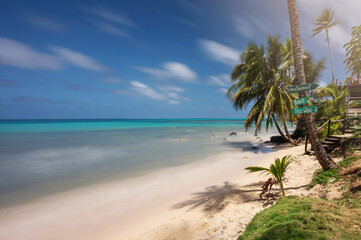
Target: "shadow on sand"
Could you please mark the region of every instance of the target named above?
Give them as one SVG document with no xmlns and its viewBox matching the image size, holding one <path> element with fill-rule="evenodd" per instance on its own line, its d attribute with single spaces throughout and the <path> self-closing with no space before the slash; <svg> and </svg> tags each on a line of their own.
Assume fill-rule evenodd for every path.
<svg viewBox="0 0 361 240">
<path fill-rule="evenodd" d="M 191 210 L 196 208 L 201 207 L 204 212 L 208 214 L 215 214 L 222 211 L 229 203 L 241 203 L 253 201 L 261 201 L 258 195 L 260 192 L 260 185 L 251 189 L 242 189 L 238 186 L 234 184 L 230 184 L 229 182 L 224 182 L 223 186 L 212 186 L 208 187 L 202 192 L 195 193 L 193 198 L 184 202 L 174 205 L 173 208 L 178 209 L 182 208 L 187 207 Z"/>
<path fill-rule="evenodd" d="M 264 143 L 259 144 L 251 143 L 252 142 L 242 141 L 233 142 L 229 141 L 231 142 L 222 142 L 222 146 L 223 145 L 236 149 L 240 150 L 243 152 L 247 152 L 260 153 L 268 153 L 273 151 L 272 147 L 267 145 L 262 144 Z"/>
<path fill-rule="evenodd" d="M 188 211 L 192 210 L 199 207 L 202 208 L 202 211 L 209 215 L 213 215 L 225 209 L 228 204 L 232 203 L 236 204 L 249 202 L 254 201 L 259 201 L 264 202 L 263 205 L 264 207 L 272 204 L 277 200 L 275 198 L 271 201 L 265 201 L 264 199 L 260 199 L 259 195 L 261 192 L 261 187 L 264 182 L 260 182 L 254 183 L 247 185 L 241 187 L 235 184 L 232 184 L 228 182 L 224 182 L 222 186 L 216 186 L 216 185 L 208 187 L 202 192 L 194 193 L 192 199 L 176 204 L 171 208 L 178 209 L 189 207 Z M 272 188 L 272 190 L 276 195 L 280 196 L 281 192 L 279 186 Z M 296 189 L 305 188 L 309 185 L 301 185 L 303 186 L 285 188 L 286 191 L 292 189 Z"/>
</svg>

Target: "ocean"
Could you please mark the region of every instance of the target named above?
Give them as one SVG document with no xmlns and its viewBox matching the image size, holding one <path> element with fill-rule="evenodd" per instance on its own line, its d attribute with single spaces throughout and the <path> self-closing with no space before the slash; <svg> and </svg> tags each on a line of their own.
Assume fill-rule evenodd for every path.
<svg viewBox="0 0 361 240">
<path fill-rule="evenodd" d="M 247 133 L 244 128 L 244 120 L 239 119 L 97 119 L 95 120 L 0 120 L 0 207 L 18 204 L 48 195 L 88 185 L 110 181 L 120 181 L 144 175 L 148 173 L 166 168 L 179 166 L 202 160 L 214 154 L 227 151 L 270 151 L 269 148 L 263 148 L 263 142 L 269 140 L 269 136 L 276 134 L 275 130 L 271 129 L 268 133 L 264 132 L 258 137 L 253 135 L 253 127 Z M 236 132 L 238 136 L 228 136 L 232 132 Z"/>
</svg>

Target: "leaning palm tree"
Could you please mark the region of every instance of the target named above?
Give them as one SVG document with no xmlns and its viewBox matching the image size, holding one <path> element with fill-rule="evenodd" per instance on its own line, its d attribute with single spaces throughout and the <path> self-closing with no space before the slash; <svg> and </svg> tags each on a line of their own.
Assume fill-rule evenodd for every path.
<svg viewBox="0 0 361 240">
<path fill-rule="evenodd" d="M 266 118 L 266 128 L 268 129 L 270 125 L 275 124 L 280 134 L 285 140 L 289 141 L 293 144 L 296 144 L 291 137 L 288 131 L 286 122 L 290 119 L 294 119 L 294 117 L 290 112 L 292 105 L 292 98 L 287 92 L 286 86 L 290 84 L 292 80 L 287 72 L 288 68 L 284 66 L 287 55 L 283 43 L 280 41 L 278 36 L 269 36 L 267 48 L 251 43 L 242 55 L 242 63 L 236 66 L 231 75 L 233 81 L 235 82 L 228 91 L 228 94 L 232 100 L 234 106 L 238 109 L 246 107 L 248 103 L 254 102 L 245 122 L 246 129 L 254 122 L 256 123 L 255 134 L 260 130 L 262 121 Z M 284 126 L 285 134 L 282 131 L 278 121 Z"/>
<path fill-rule="evenodd" d="M 290 19 L 292 38 L 295 67 L 296 78 L 298 84 L 305 84 L 306 80 L 303 63 L 300 30 L 298 19 L 296 0 L 287 0 Z M 318 161 L 324 170 L 328 170 L 337 167 L 336 163 L 328 156 L 321 142 L 315 126 L 314 117 L 312 113 L 303 114 L 307 125 L 307 129 L 308 135 L 315 152 Z M 308 93 L 301 92 L 299 97 L 306 97 Z"/>
<path fill-rule="evenodd" d="M 330 45 L 328 32 L 331 27 L 335 26 L 338 22 L 334 21 L 333 23 L 332 20 L 334 13 L 335 12 L 330 9 L 327 8 L 323 10 L 321 16 L 315 18 L 316 22 L 312 24 L 319 26 L 312 30 L 313 34 L 312 37 L 318 34 L 323 30 L 327 31 L 326 32 L 326 40 L 327 40 L 330 57 L 332 72 L 332 83 L 336 82 L 335 81 L 334 72 L 334 68 L 331 50 Z"/>
<path fill-rule="evenodd" d="M 250 172 L 260 172 L 273 175 L 277 180 L 280 185 L 282 192 L 283 196 L 287 196 L 285 194 L 283 182 L 284 177 L 286 170 L 289 165 L 293 160 L 291 156 L 287 155 L 282 158 L 282 161 L 278 158 L 275 159 L 275 163 L 270 165 L 270 168 L 256 167 L 253 166 L 244 168 Z"/>
</svg>

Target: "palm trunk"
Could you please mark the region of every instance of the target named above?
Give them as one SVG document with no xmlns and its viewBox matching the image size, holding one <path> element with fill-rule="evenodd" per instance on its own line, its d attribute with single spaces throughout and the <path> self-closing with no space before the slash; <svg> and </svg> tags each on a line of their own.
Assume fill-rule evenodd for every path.
<svg viewBox="0 0 361 240">
<path fill-rule="evenodd" d="M 291 140 L 287 138 L 282 131 L 277 122 L 275 118 L 274 114 L 272 114 L 272 118 L 275 124 L 278 131 L 282 138 L 283 138 L 287 141 L 289 141 Z"/>
<path fill-rule="evenodd" d="M 294 142 L 290 135 L 288 131 L 288 128 L 287 128 L 285 120 L 283 119 L 284 128 L 287 136 L 289 139 L 291 143 L 291 144 L 296 145 L 297 145 L 295 141 Z"/>
<path fill-rule="evenodd" d="M 305 84 L 306 82 L 303 63 L 301 42 L 299 25 L 298 20 L 298 15 L 297 11 L 296 0 L 287 0 L 291 26 L 293 49 L 295 67 L 297 84 Z M 317 158 L 320 164 L 324 170 L 328 170 L 337 167 L 336 163 L 328 156 L 319 138 L 315 125 L 314 121 L 314 117 L 312 113 L 303 114 L 307 125 L 307 129 L 309 137 Z M 300 92 L 300 97 L 304 97 L 308 95 L 306 92 Z"/>
<path fill-rule="evenodd" d="M 278 182 L 280 183 L 280 185 L 282 192 L 283 196 L 286 197 L 283 184 L 283 181 Z"/>
<path fill-rule="evenodd" d="M 330 57 L 332 72 L 332 84 L 336 83 L 335 82 L 334 72 L 334 68 L 332 54 L 330 45 L 328 33 L 328 29 L 326 29 L 326 34 L 328 45 L 328 46 Z"/>
</svg>

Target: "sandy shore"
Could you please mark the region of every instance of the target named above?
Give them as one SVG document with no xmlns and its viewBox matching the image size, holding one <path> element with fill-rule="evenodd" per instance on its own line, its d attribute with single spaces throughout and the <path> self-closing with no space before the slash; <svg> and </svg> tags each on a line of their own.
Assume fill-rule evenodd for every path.
<svg viewBox="0 0 361 240">
<path fill-rule="evenodd" d="M 256 174 L 245 174 L 244 167 L 252 165 L 267 166 L 276 158 L 291 154 L 296 157 L 296 161 L 292 165 L 287 174 L 288 178 L 286 182 L 286 194 L 313 194 L 305 189 L 311 178 L 313 173 L 319 166 L 314 157 L 303 155 L 303 146 L 298 146 L 272 152 L 243 152 L 231 151 L 217 155 L 203 161 L 190 164 L 181 167 L 171 168 L 139 178 L 120 183 L 116 182 L 95 185 L 46 197 L 33 202 L 0 210 L 0 239 L 14 240 L 45 239 L 144 239 L 235 239 L 257 212 L 265 208 L 263 201 L 259 199 L 260 187 L 267 176 Z"/>
</svg>

